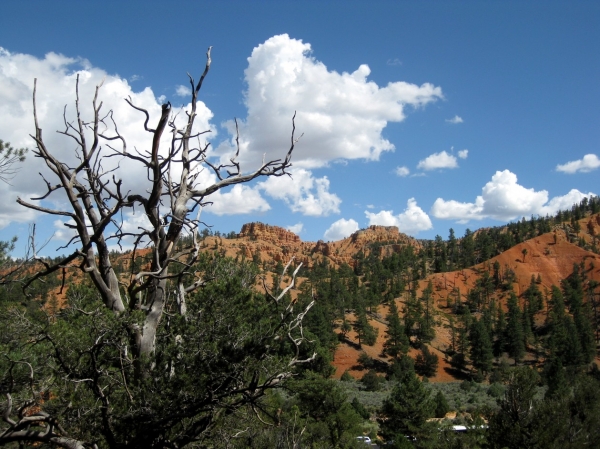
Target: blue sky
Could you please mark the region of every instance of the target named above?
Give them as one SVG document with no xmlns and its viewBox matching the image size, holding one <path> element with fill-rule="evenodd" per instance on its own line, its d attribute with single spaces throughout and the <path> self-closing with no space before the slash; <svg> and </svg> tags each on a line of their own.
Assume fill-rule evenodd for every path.
<svg viewBox="0 0 600 449">
<path fill-rule="evenodd" d="M 212 45 L 212 66 L 200 98 L 204 105 L 200 122 L 214 131 L 210 140 L 216 159 L 231 151 L 230 121 L 237 116 L 247 150 L 243 159 L 250 168 L 264 153 L 275 156 L 287 151 L 293 111 L 298 111 L 296 129 L 304 134 L 295 150 L 293 180 L 261 180 L 245 188 L 223 193 L 203 214 L 204 221 L 223 232 L 238 231 L 244 222 L 259 221 L 296 230 L 303 240 L 336 240 L 370 224 L 397 225 L 401 231 L 420 238 L 447 237 L 451 226 L 459 236 L 467 229 L 496 225 L 525 216 L 552 213 L 592 193 L 597 194 L 600 163 L 600 3 L 591 1 L 413 2 L 302 1 L 131 2 L 7 1 L 0 8 L 0 137 L 15 145 L 32 147 L 30 101 L 33 78 L 37 76 L 45 112 L 42 127 L 47 137 L 61 125 L 63 107 L 73 96 L 73 72 L 85 73 L 90 87 L 106 77 L 105 103 L 125 115 L 123 127 L 131 130 L 131 142 L 144 142 L 138 117 L 127 113 L 123 97 L 129 95 L 153 111 L 166 99 L 177 105 L 186 104 L 187 71 L 198 78 L 204 65 L 206 48 Z M 44 252 L 51 254 L 68 239 L 67 229 L 54 217 L 44 217 L 15 205 L 16 195 L 26 198 L 43 192 L 39 161 L 30 157 L 10 186 L 0 186 L 0 239 L 18 234 L 23 247 L 30 223 L 37 222 L 39 240 L 55 236 Z M 51 135 L 56 153 L 68 158 L 73 147 Z M 131 180 L 131 189 L 142 188 L 131 171 L 121 175 Z M 134 226 L 141 219 L 138 215 L 125 217 Z M 60 196 L 48 204 L 60 205 Z"/>
</svg>

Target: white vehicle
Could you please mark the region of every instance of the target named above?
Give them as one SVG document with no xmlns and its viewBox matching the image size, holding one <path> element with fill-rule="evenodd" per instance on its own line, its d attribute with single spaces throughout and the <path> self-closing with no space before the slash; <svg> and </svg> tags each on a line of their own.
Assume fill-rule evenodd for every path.
<svg viewBox="0 0 600 449">
<path fill-rule="evenodd" d="M 370 437 L 366 436 L 359 436 L 355 438 L 358 440 L 356 441 L 362 442 L 366 444 L 371 445 L 372 442 Z"/>
</svg>

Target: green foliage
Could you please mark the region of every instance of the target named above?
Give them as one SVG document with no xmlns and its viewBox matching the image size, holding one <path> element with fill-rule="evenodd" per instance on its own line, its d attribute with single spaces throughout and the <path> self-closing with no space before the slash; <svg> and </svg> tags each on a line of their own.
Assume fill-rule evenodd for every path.
<svg viewBox="0 0 600 449">
<path fill-rule="evenodd" d="M 293 383 L 290 387 L 294 392 L 300 414 L 306 421 L 307 429 L 310 436 L 306 439 L 307 447 L 329 447 L 333 448 L 348 447 L 349 443 L 359 434 L 362 419 L 353 406 L 347 401 L 347 397 L 337 382 L 311 376 L 306 379 Z"/>
<path fill-rule="evenodd" d="M 562 393 L 545 399 L 539 405 L 535 412 L 535 425 L 533 438 L 537 446 L 551 449 L 561 449 L 565 448 L 572 449 L 587 447 L 600 447 L 600 385 L 595 379 L 581 375 L 574 378 L 571 386 Z"/>
<path fill-rule="evenodd" d="M 11 143 L 0 140 L 0 181 L 7 183 L 15 176 L 18 170 L 15 165 L 25 160 L 25 156 L 28 150 L 24 148 L 18 149 L 13 148 L 10 144 Z"/>
<path fill-rule="evenodd" d="M 362 346 L 363 343 L 369 346 L 375 344 L 378 334 L 378 329 L 374 328 L 368 321 L 365 310 L 361 308 L 356 312 L 357 316 L 356 320 L 353 325 L 359 339 L 359 346 Z"/>
<path fill-rule="evenodd" d="M 362 376 L 361 383 L 363 384 L 366 391 L 379 391 L 381 388 L 381 384 L 384 379 L 382 377 L 378 376 L 375 370 L 371 369 L 366 373 Z"/>
<path fill-rule="evenodd" d="M 356 397 L 351 401 L 351 405 L 358 414 L 364 419 L 368 419 L 370 418 L 370 414 L 358 399 Z"/>
<path fill-rule="evenodd" d="M 417 356 L 415 362 L 415 371 L 420 375 L 427 377 L 431 377 L 435 376 L 438 367 L 439 359 L 437 355 L 431 352 L 425 344 L 421 348 L 420 352 Z"/>
<path fill-rule="evenodd" d="M 445 396 L 442 391 L 438 391 L 434 398 L 435 414 L 435 418 L 443 418 L 450 411 L 448 403 Z"/>
<path fill-rule="evenodd" d="M 375 367 L 375 360 L 366 353 L 365 352 L 361 352 L 357 360 L 358 364 L 364 369 L 370 370 L 371 369 Z"/>
<path fill-rule="evenodd" d="M 131 354 L 131 329 L 142 324 L 142 311 L 125 312 L 119 319 L 98 306 L 96 290 L 87 284 L 69 290 L 69 308 L 47 317 L 36 304 L 6 290 L 2 292 L 0 341 L 2 385 L 9 385 L 15 405 L 23 404 L 32 397 L 28 384 L 30 364 L 36 380 L 35 390 L 45 410 L 58 415 L 74 436 L 96 440 L 100 446 L 142 444 L 148 447 L 186 442 L 193 429 L 206 428 L 201 446 L 217 448 L 310 447 L 314 448 L 355 447 L 355 435 L 375 431 L 362 422 L 379 407 L 383 436 L 395 439 L 397 446 L 482 447 L 482 435 L 464 437 L 432 430 L 425 419 L 448 408 L 475 414 L 484 409 L 492 414 L 493 439 L 515 427 L 518 437 L 497 440 L 508 447 L 581 447 L 584 436 L 595 443 L 599 401 L 592 376 L 576 376 L 577 371 L 595 355 L 595 287 L 581 264 L 574 267 L 572 275 L 552 290 L 546 327 L 532 326 L 534 315 L 543 308 L 543 296 L 534 277 L 523 295 L 523 311 L 514 293 L 510 292 L 506 317 L 493 291 L 503 286 L 510 289 L 515 277 L 509 268 L 490 263 L 469 293 L 466 308 L 457 299 L 455 311 L 461 313 L 452 324 L 452 365 L 465 373 L 469 356 L 476 378 L 491 372 L 489 387 L 471 381 L 451 384 L 422 384 L 413 370 L 425 376 L 435 374 L 437 358 L 424 344 L 415 364 L 407 355 L 410 336 L 417 347 L 433 337 L 434 312 L 431 282 L 418 298 L 415 280 L 431 269 L 439 272 L 493 255 L 504 245 L 541 231 L 551 219 L 533 219 L 511 224 L 505 234 L 486 230 L 457 239 L 451 231 L 448 243 L 438 238 L 416 254 L 411 246 L 384 258 L 375 244 L 358 257 L 356 272 L 346 265 L 336 269 L 324 260 L 305 272 L 309 279 L 296 303 L 300 311 L 318 298 L 302 325 L 307 340 L 299 348 L 301 358 L 317 353 L 312 362 L 291 368 L 297 379 L 281 394 L 253 387 L 273 379 L 273 387 L 280 384 L 275 374 L 291 369 L 285 364 L 294 349 L 279 325 L 280 309 L 253 289 L 258 267 L 213 256 L 202 256 L 197 270 L 214 281 L 188 300 L 188 315 L 184 318 L 172 313 L 177 304 L 170 304 L 157 333 L 156 352 L 148 363 L 156 367 L 151 377 L 135 380 L 137 367 Z M 341 382 L 330 381 L 332 352 L 339 340 L 333 329 L 341 322 L 343 339 L 351 328 L 344 316 L 353 308 L 357 314 L 354 324 L 361 344 L 374 344 L 377 335 L 367 318 L 382 302 L 390 305 L 383 353 L 392 358 L 385 381 L 374 372 L 377 362 L 363 353 L 359 362 L 368 370 L 359 384 L 344 372 Z M 549 391 L 542 401 L 540 381 L 532 371 L 509 370 L 505 359 L 492 371 L 492 341 L 496 356 L 506 350 L 517 362 L 523 359 L 527 343 L 542 341 L 547 349 L 543 377 Z M 413 282 L 402 323 L 394 300 Z M 49 278 L 47 285 L 32 285 L 34 293 L 42 297 L 60 280 Z M 229 412 L 245 400 L 257 407 Z M 5 262 L 11 243 L 2 244 L 0 254 Z M 233 440 L 230 434 L 232 429 L 249 429 Z M 107 415 L 88 412 L 106 404 Z M 215 394 L 223 394 L 217 407 L 211 401 Z M 558 432 L 567 433 L 579 432 L 568 441 Z M 193 408 L 204 407 L 202 413 L 193 414 Z M 276 425 L 265 428 L 259 419 Z M 403 435 L 414 435 L 417 441 L 408 440 Z M 535 428 L 550 428 L 545 434 Z M 500 447 L 490 438 L 491 447 Z M 533 411 L 524 411 L 527 403 Z"/>
<path fill-rule="evenodd" d="M 471 327 L 469 336 L 471 347 L 470 356 L 474 368 L 485 373 L 491 371 L 493 355 L 491 339 L 487 329 L 482 320 L 473 320 Z"/>
<path fill-rule="evenodd" d="M 487 394 L 494 398 L 501 398 L 505 391 L 505 389 L 501 384 L 497 383 L 492 383 L 489 387 L 487 391 Z"/>
<path fill-rule="evenodd" d="M 525 353 L 525 335 L 523 329 L 521 312 L 516 295 L 512 291 L 507 302 L 508 308 L 506 335 L 506 344 L 509 355 L 517 363 L 521 361 Z"/>
<path fill-rule="evenodd" d="M 535 427 L 534 412 L 536 389 L 540 379 L 536 372 L 527 367 L 519 367 L 513 369 L 509 376 L 509 380 L 504 398 L 500 403 L 500 410 L 490 418 L 489 427 L 490 441 L 495 448 L 526 448 L 531 447 L 531 435 Z"/>
<path fill-rule="evenodd" d="M 536 390 L 539 378 L 535 372 L 528 368 L 521 367 L 511 371 L 505 397 L 500 403 L 500 408 L 490 419 L 488 440 L 492 448 L 567 448 L 598 447 L 600 443 L 600 384 L 592 377 L 584 375 L 574 376 L 571 382 L 541 399 L 537 398 Z"/>
<path fill-rule="evenodd" d="M 289 362 L 294 353 L 278 306 L 253 289 L 257 272 L 255 267 L 218 256 L 201 256 L 197 269 L 213 280 L 188 299 L 186 316 L 170 312 L 158 328 L 156 350 L 151 360 L 140 360 L 154 365 L 151 376 L 136 376 L 139 366 L 132 356 L 131 331 L 139 326 L 144 316 L 141 311 L 124 312 L 119 315 L 99 305 L 96 289 L 85 284 L 70 286 L 67 297 L 69 304 L 55 316 L 31 313 L 17 305 L 7 305 L 0 313 L 0 327 L 3 331 L 0 359 L 1 382 L 12 397 L 15 409 L 29 400 L 51 416 L 60 416 L 60 422 L 74 438 L 85 441 L 96 441 L 100 447 L 163 447 L 175 444 L 180 447 L 194 443 L 200 429 L 204 438 L 227 417 L 229 411 L 247 404 L 260 405 L 267 391 L 280 385 L 281 373 L 290 372 Z M 32 432 L 43 429 L 43 423 L 28 426 Z M 25 374 L 34 381 L 33 386 L 21 376 Z"/>
<path fill-rule="evenodd" d="M 390 309 L 387 317 L 388 325 L 386 332 L 386 339 L 383 346 L 385 354 L 391 357 L 396 358 L 408 351 L 409 345 L 409 341 L 404 327 L 402 324 L 398 315 L 398 310 L 394 300 L 390 304 Z"/>
<path fill-rule="evenodd" d="M 393 360 L 392 364 L 390 365 L 387 377 L 389 381 L 399 381 L 406 375 L 411 372 L 415 372 L 414 362 L 412 358 L 407 355 L 403 355 L 398 359 Z"/>
<path fill-rule="evenodd" d="M 405 371 L 388 399 L 384 401 L 380 414 L 381 418 L 379 421 L 382 435 L 388 440 L 393 439 L 397 441 L 405 436 L 410 436 L 417 439 L 417 446 L 425 445 L 431 437 L 432 425 L 426 421 L 434 415 L 434 404 L 430 397 L 430 393 L 423 385 L 414 371 Z"/>
<path fill-rule="evenodd" d="M 341 381 L 345 382 L 349 382 L 354 380 L 352 376 L 350 374 L 348 370 L 345 370 L 340 378 Z"/>
</svg>

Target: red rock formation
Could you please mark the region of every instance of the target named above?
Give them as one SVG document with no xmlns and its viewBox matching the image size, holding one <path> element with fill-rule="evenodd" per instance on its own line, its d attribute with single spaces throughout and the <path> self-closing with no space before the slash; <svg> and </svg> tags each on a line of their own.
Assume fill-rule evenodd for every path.
<svg viewBox="0 0 600 449">
<path fill-rule="evenodd" d="M 388 256 L 394 252 L 398 252 L 406 245 L 411 245 L 417 248 L 421 247 L 418 241 L 399 232 L 396 227 L 373 226 L 356 232 L 346 239 L 334 242 L 304 242 L 295 234 L 280 227 L 255 222 L 243 225 L 241 230 L 236 239 L 219 239 L 219 245 L 231 256 L 242 256 L 246 258 L 251 258 L 258 255 L 262 261 L 272 261 L 285 263 L 294 257 L 295 261 L 310 266 L 324 258 L 333 266 L 339 266 L 343 264 L 354 265 L 354 256 L 361 251 L 366 255 L 371 251 L 371 244 L 379 243 L 377 250 L 380 257 Z M 210 248 L 214 247 L 216 237 L 209 237 L 206 241 L 206 246 Z"/>
<path fill-rule="evenodd" d="M 300 243 L 301 241 L 297 235 L 287 230 L 280 227 L 267 225 L 259 222 L 254 222 L 252 223 L 244 224 L 238 236 L 241 237 L 248 237 L 252 239 L 259 240 L 266 242 L 278 244 L 285 243 Z"/>
</svg>

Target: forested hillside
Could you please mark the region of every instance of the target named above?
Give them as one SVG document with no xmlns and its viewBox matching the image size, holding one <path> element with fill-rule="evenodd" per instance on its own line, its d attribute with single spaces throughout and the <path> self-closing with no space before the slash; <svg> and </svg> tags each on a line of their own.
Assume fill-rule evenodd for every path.
<svg viewBox="0 0 600 449">
<path fill-rule="evenodd" d="M 401 234 L 396 228 L 370 227 L 338 242 L 303 242 L 291 232 L 259 223 L 246 224 L 239 234 L 205 231 L 199 235 L 201 252 L 193 269 L 200 289 L 188 297 L 184 316 L 170 313 L 183 306 L 169 289 L 165 317 L 161 324 L 152 377 L 139 379 L 122 343 L 129 333 L 110 311 L 94 306 L 95 287 L 78 266 L 67 266 L 39 280 L 30 276 L 53 260 L 24 263 L 3 258 L 5 274 L 20 268 L 1 288 L 1 381 L 7 392 L 6 417 L 18 407 L 19 422 L 9 417 L 13 435 L 58 424 L 66 427 L 51 434 L 68 440 L 70 434 L 104 448 L 145 441 L 156 447 L 175 447 L 169 441 L 185 441 L 193 426 L 205 426 L 190 447 L 236 448 L 253 447 L 358 447 L 356 435 L 368 435 L 401 447 L 598 447 L 600 416 L 598 341 L 600 334 L 600 263 L 599 259 L 600 201 L 596 196 L 552 217 L 534 217 L 500 227 L 475 230 L 458 238 L 451 229 L 447 239 L 417 240 Z M 151 263 L 153 248 L 112 254 L 117 277 L 124 283 Z M 473 426 L 468 433 L 439 432 L 459 423 Z M 198 406 L 205 410 L 198 422 Z M 154 432 L 159 423 L 166 432 Z M 132 313 L 129 325 L 139 319 Z"/>
</svg>

